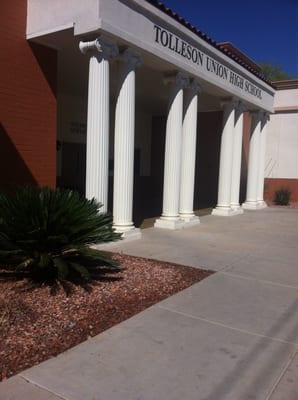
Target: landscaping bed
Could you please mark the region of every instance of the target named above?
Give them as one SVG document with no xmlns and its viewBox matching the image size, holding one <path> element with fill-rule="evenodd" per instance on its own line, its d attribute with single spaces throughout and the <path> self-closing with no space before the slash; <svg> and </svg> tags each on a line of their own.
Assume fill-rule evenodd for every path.
<svg viewBox="0 0 298 400">
<path fill-rule="evenodd" d="M 69 292 L 61 287 L 33 286 L 25 280 L 8 280 L 2 276 L 0 283 L 0 380 L 7 378 L 21 371 L 56 355 L 105 330 L 169 296 L 209 276 L 213 272 L 174 264 L 124 255 L 114 254 L 114 258 L 119 261 L 123 269 L 119 274 L 107 274 L 100 280 L 83 287 L 74 285 L 68 286 Z"/>
</svg>

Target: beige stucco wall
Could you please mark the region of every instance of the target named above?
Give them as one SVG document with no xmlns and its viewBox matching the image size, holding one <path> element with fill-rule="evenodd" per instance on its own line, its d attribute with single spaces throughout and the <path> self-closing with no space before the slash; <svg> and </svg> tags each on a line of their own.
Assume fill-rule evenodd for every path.
<svg viewBox="0 0 298 400">
<path fill-rule="evenodd" d="M 275 97 L 274 100 L 274 108 L 296 107 L 297 111 L 298 109 L 298 88 L 294 88 L 296 89 L 280 90 L 276 91 Z"/>
<path fill-rule="evenodd" d="M 285 90 L 278 90 L 275 97 L 274 106 L 276 113 L 271 115 L 267 130 L 267 144 L 265 177 L 271 178 L 298 179 L 298 89 L 289 89 Z"/>
</svg>

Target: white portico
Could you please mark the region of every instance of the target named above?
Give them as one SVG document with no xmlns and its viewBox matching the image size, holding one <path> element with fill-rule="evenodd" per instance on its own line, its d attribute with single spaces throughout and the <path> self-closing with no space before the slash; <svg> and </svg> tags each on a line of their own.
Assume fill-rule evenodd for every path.
<svg viewBox="0 0 298 400">
<path fill-rule="evenodd" d="M 145 0 L 90 0 L 85 2 L 75 1 L 71 9 L 63 6 L 64 1 L 53 0 L 48 2 L 29 0 L 27 33 L 28 39 L 57 48 L 60 61 L 60 84 L 61 101 L 59 133 L 64 145 L 64 159 L 62 168 L 74 182 L 76 174 L 70 166 L 80 158 L 74 156 L 75 144 L 85 151 L 85 173 L 78 172 L 77 176 L 84 175 L 85 196 L 102 202 L 104 211 L 109 210 L 113 215 L 115 229 L 128 237 L 139 237 L 141 233 L 134 218 L 137 204 L 139 209 L 152 208 L 151 215 L 156 217 L 155 227 L 170 229 L 183 228 L 200 222 L 195 213 L 198 191 L 202 197 L 210 185 L 217 185 L 217 200 L 214 204 L 213 215 L 234 216 L 246 209 L 258 209 L 265 206 L 263 198 L 266 123 L 273 104 L 274 89 L 256 73 L 227 54 L 193 28 L 176 20 L 171 14 Z M 241 208 L 241 182 L 243 159 L 244 114 L 251 114 L 251 133 L 248 160 L 246 200 Z M 86 115 L 86 134 L 83 127 L 80 136 L 70 138 L 71 132 L 67 133 L 66 110 L 71 116 L 72 126 Z M 53 11 L 62 20 L 57 22 L 51 18 Z M 209 160 L 203 163 L 206 152 L 210 152 Z M 207 178 L 212 175 L 217 177 L 210 183 Z"/>
</svg>

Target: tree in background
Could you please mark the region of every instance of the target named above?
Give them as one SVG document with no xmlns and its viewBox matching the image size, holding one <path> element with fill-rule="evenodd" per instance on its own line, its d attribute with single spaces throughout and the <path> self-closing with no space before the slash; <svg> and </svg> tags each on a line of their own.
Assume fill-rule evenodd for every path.
<svg viewBox="0 0 298 400">
<path fill-rule="evenodd" d="M 264 73 L 265 77 L 271 81 L 278 81 L 283 80 L 294 79 L 295 77 L 289 74 L 283 70 L 281 66 L 275 65 L 273 65 L 267 62 L 262 62 L 264 63 L 258 63 L 261 68 L 263 73 Z"/>
</svg>

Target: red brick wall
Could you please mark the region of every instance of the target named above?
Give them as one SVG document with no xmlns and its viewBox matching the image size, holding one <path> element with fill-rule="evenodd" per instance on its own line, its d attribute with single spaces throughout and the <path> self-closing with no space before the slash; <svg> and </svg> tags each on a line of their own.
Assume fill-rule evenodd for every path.
<svg viewBox="0 0 298 400">
<path fill-rule="evenodd" d="M 0 188 L 17 185 L 32 184 L 55 186 L 56 176 L 56 76 L 57 58 L 54 50 L 35 44 L 29 44 L 25 39 L 26 26 L 27 0 L 1 1 L 0 30 L 0 114 L 1 118 L 0 133 Z"/>
<path fill-rule="evenodd" d="M 282 188 L 286 188 L 290 190 L 291 194 L 290 202 L 298 202 L 298 179 L 271 178 L 267 178 L 266 177 L 265 182 L 264 196 L 266 201 L 272 202 L 274 199 L 275 191 L 280 189 Z"/>
</svg>

